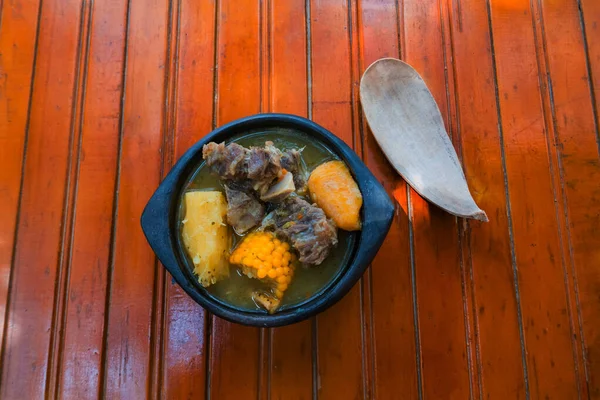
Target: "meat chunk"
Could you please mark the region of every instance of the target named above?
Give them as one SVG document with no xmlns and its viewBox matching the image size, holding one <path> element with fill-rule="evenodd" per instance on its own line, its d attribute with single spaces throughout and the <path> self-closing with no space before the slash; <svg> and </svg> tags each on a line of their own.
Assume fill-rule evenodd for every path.
<svg viewBox="0 0 600 400">
<path fill-rule="evenodd" d="M 203 158 L 211 169 L 211 171 L 217 175 L 222 179 L 229 180 L 236 180 L 245 179 L 247 174 L 247 168 L 245 164 L 247 149 L 235 143 L 225 146 L 224 142 L 219 144 L 212 142 L 203 146 Z"/>
<path fill-rule="evenodd" d="M 263 229 L 273 231 L 284 240 L 290 243 L 299 255 L 299 261 L 306 264 L 317 265 L 321 264 L 329 254 L 331 248 L 337 245 L 337 228 L 333 222 L 327 218 L 322 210 L 297 196 L 293 195 L 288 197 L 273 211 L 266 216 L 261 225 Z"/>
<path fill-rule="evenodd" d="M 203 148 L 203 157 L 206 161 L 208 166 L 214 174 L 218 175 L 220 179 L 234 183 L 239 187 L 251 189 L 256 192 L 259 196 L 265 194 L 275 179 L 281 176 L 281 152 L 274 146 L 272 142 L 267 141 L 264 147 L 252 147 L 248 149 L 235 143 L 231 143 L 227 145 L 223 143 L 218 144 L 213 142 L 206 144 Z"/>
<path fill-rule="evenodd" d="M 237 234 L 242 234 L 258 225 L 262 220 L 265 214 L 265 210 L 264 205 L 257 200 L 254 196 L 245 192 L 226 185 L 225 186 L 226 195 L 228 204 L 227 215 L 227 221 L 234 229 Z"/>
<path fill-rule="evenodd" d="M 261 201 L 270 202 L 280 202 L 291 194 L 295 191 L 294 178 L 292 172 L 287 172 L 279 181 L 269 188 L 269 190 L 261 197 Z"/>
<path fill-rule="evenodd" d="M 252 182 L 254 190 L 260 195 L 266 193 L 273 181 L 281 176 L 282 169 L 281 164 L 281 152 L 274 146 L 272 142 L 267 141 L 264 148 L 256 147 L 251 147 L 248 152 L 247 157 L 248 174 L 247 178 Z"/>
<path fill-rule="evenodd" d="M 290 149 L 283 152 L 281 156 L 281 166 L 285 169 L 293 174 L 294 178 L 294 184 L 298 193 L 302 195 L 306 194 L 307 188 L 307 178 L 306 169 L 303 163 L 300 151 L 295 149 Z"/>
</svg>

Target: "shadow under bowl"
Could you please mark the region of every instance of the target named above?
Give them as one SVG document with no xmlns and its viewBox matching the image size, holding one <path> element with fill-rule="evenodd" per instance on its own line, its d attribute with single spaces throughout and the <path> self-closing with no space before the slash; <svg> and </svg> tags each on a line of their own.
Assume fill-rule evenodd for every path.
<svg viewBox="0 0 600 400">
<path fill-rule="evenodd" d="M 385 190 L 352 149 L 330 132 L 312 121 L 298 116 L 285 114 L 258 114 L 234 121 L 213 131 L 190 148 L 173 167 L 148 202 L 141 216 L 142 229 L 151 247 L 161 262 L 174 279 L 193 300 L 212 313 L 229 321 L 249 326 L 272 327 L 287 325 L 302 321 L 323 311 L 339 301 L 359 280 L 383 243 L 393 219 L 394 207 Z M 363 205 L 361 210 L 362 228 L 357 234 L 352 253 L 345 264 L 340 266 L 341 271 L 327 289 L 319 292 L 297 306 L 291 306 L 274 314 L 258 313 L 240 309 L 227 305 L 211 296 L 198 282 L 179 250 L 179 236 L 178 213 L 180 197 L 190 176 L 195 172 L 202 161 L 202 147 L 209 142 L 225 142 L 251 131 L 270 128 L 280 128 L 297 130 L 319 141 L 346 163 L 358 185 L 363 197 Z"/>
</svg>

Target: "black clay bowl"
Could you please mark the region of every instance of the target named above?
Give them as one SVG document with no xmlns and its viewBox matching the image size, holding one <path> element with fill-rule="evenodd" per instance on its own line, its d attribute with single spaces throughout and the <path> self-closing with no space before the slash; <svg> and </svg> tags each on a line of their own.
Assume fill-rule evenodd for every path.
<svg viewBox="0 0 600 400">
<path fill-rule="evenodd" d="M 309 120 L 297 116 L 282 114 L 260 114 L 238 120 L 216 129 L 190 148 L 173 167 L 147 204 L 141 218 L 142 228 L 150 245 L 161 262 L 177 282 L 192 299 L 214 314 L 227 320 L 246 325 L 266 327 L 280 326 L 298 322 L 315 315 L 339 301 L 358 281 L 382 244 L 392 222 L 394 210 L 393 204 L 384 189 L 359 158 L 346 144 L 322 127 Z M 249 312 L 228 306 L 209 295 L 205 289 L 198 283 L 179 250 L 179 235 L 177 218 L 180 196 L 189 178 L 202 162 L 202 146 L 210 141 L 219 142 L 228 141 L 250 131 L 276 127 L 298 130 L 320 141 L 347 164 L 358 184 L 363 197 L 363 206 L 361 212 L 363 226 L 354 243 L 352 254 L 335 279 L 327 288 L 301 304 L 293 306 L 272 315 Z"/>
</svg>

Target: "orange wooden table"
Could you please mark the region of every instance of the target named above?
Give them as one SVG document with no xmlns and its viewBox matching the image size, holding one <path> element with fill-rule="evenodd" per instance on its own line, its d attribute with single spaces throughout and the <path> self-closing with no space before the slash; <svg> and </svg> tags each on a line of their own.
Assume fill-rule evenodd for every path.
<svg viewBox="0 0 600 400">
<path fill-rule="evenodd" d="M 339 399 L 373 398 L 540 399 L 600 398 L 600 1 L 592 0 L 113 0 L 0 0 L 0 399 L 86 398 Z M 215 127 L 239 117 L 270 110 L 308 116 L 350 143 L 397 202 L 397 216 L 385 243 L 363 280 L 337 305 L 314 319 L 279 329 L 256 329 L 233 325 L 208 314 L 185 295 L 155 259 L 138 225 L 142 208 L 174 161 L 192 144 Z M 363 70 L 379 57 L 401 57 L 421 72 L 440 106 L 475 198 L 490 217 L 489 224 L 459 220 L 429 205 L 407 187 L 386 162 L 371 135 L 361 111 L 357 86 Z"/>
</svg>

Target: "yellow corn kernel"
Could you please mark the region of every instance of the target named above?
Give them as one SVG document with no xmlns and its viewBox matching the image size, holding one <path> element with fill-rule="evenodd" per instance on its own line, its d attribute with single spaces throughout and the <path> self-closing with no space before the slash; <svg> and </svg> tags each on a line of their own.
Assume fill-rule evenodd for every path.
<svg viewBox="0 0 600 400">
<path fill-rule="evenodd" d="M 281 246 L 279 246 L 274 250 L 275 252 L 281 254 L 282 256 L 285 252 L 286 251 L 284 247 L 280 245 Z"/>
<path fill-rule="evenodd" d="M 286 283 L 280 283 L 279 285 L 278 283 L 277 290 L 278 290 L 282 292 L 283 292 L 288 288 L 288 284 Z"/>
<path fill-rule="evenodd" d="M 231 264 L 241 265 L 243 273 L 250 278 L 256 278 L 264 280 L 270 283 L 273 293 L 280 299 L 291 282 L 294 272 L 292 261 L 296 258 L 290 251 L 291 245 L 278 239 L 271 232 L 255 232 L 247 235 L 230 254 L 229 260 Z"/>
</svg>

